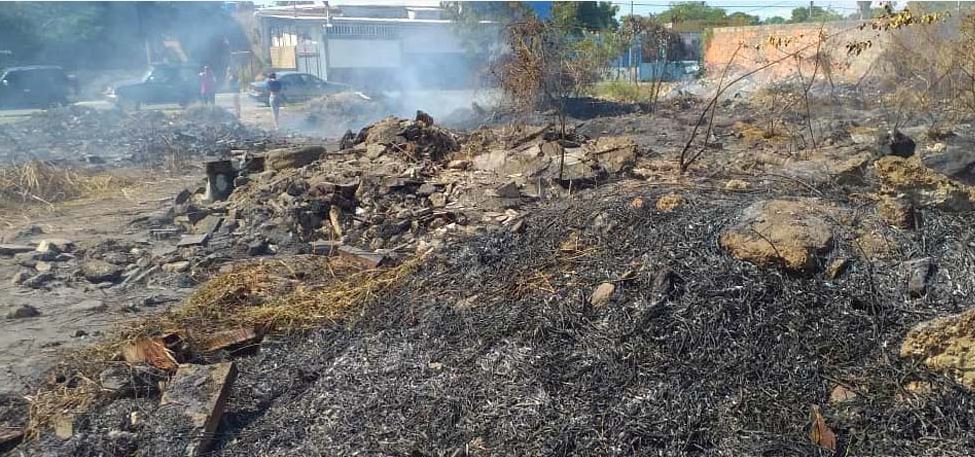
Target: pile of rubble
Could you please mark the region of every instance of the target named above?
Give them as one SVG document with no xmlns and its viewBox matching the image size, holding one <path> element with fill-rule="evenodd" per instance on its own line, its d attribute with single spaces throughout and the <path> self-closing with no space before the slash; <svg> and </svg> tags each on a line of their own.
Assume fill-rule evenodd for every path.
<svg viewBox="0 0 975 457">
<path fill-rule="evenodd" d="M 35 159 L 71 163 L 81 160 L 94 164 L 113 161 L 155 164 L 175 155 L 187 158 L 225 155 L 236 149 L 267 148 L 283 141 L 268 133 L 245 126 L 226 110 L 214 107 L 194 106 L 175 114 L 167 114 L 160 111 L 124 112 L 116 109 L 104 110 L 74 105 L 33 114 L 27 119 L 12 123 L 0 124 L 0 162 L 17 162 Z"/>
<path fill-rule="evenodd" d="M 224 175 L 211 175 L 209 184 L 181 196 L 168 214 L 151 222 L 151 230 L 181 235 L 197 244 L 236 245 L 234 252 L 262 255 L 274 252 L 307 252 L 311 241 L 335 246 L 345 245 L 393 256 L 427 250 L 456 235 L 469 235 L 494 226 L 518 230 L 520 220 L 531 205 L 625 174 L 638 158 L 636 144 L 624 138 L 560 141 L 548 126 L 512 131 L 483 131 L 475 135 L 462 135 L 437 126 L 421 115 L 419 121 L 388 118 L 346 136 L 339 151 L 328 151 L 319 146 L 283 148 L 219 163 Z M 218 180 L 228 185 L 221 195 L 214 189 Z"/>
</svg>

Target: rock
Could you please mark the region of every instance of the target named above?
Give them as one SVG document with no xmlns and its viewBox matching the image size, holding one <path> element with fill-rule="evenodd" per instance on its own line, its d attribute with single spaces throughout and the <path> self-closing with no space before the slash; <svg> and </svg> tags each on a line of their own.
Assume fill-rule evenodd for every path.
<svg viewBox="0 0 975 457">
<path fill-rule="evenodd" d="M 415 120 L 417 123 L 421 123 L 426 126 L 430 126 L 434 125 L 434 119 L 427 113 L 418 109 L 416 112 Z"/>
<path fill-rule="evenodd" d="M 916 213 L 914 208 L 909 200 L 905 198 L 899 198 L 883 195 L 878 202 L 877 211 L 881 219 L 893 226 L 904 229 L 911 229 L 915 228 Z"/>
<path fill-rule="evenodd" d="M 416 194 L 417 196 L 426 197 L 430 196 L 438 191 L 438 187 L 432 183 L 427 182 L 424 183 L 417 189 Z"/>
<path fill-rule="evenodd" d="M 864 175 L 874 156 L 867 152 L 856 153 L 852 155 L 843 151 L 835 151 L 828 150 L 817 153 L 806 160 L 785 163 L 782 173 L 810 185 L 837 184 L 858 184 L 863 182 Z"/>
<path fill-rule="evenodd" d="M 458 170 L 468 170 L 471 166 L 471 160 L 456 159 L 458 160 L 451 160 L 447 165 L 447 169 Z"/>
<path fill-rule="evenodd" d="M 54 268 L 52 263 L 42 261 L 38 261 L 34 267 L 38 272 L 44 273 L 51 272 Z"/>
<path fill-rule="evenodd" d="M 53 251 L 45 251 L 43 252 L 35 251 L 20 253 L 14 255 L 14 259 L 19 265 L 30 268 L 34 268 L 38 261 L 52 261 L 56 260 L 59 254 Z"/>
<path fill-rule="evenodd" d="M 727 181 L 725 185 L 725 190 L 737 192 L 749 190 L 751 186 L 749 182 L 742 180 L 736 179 L 732 179 Z"/>
<path fill-rule="evenodd" d="M 891 156 L 878 159 L 874 164 L 877 177 L 881 183 L 881 192 L 891 195 L 901 195 L 915 207 L 936 207 L 953 211 L 968 211 L 975 208 L 975 189 L 955 181 L 926 167 L 917 158 L 907 159 Z"/>
<path fill-rule="evenodd" d="M 368 144 L 364 156 L 369 159 L 373 160 L 377 159 L 386 153 L 387 149 L 386 145 L 378 143 L 374 143 L 372 144 Z"/>
<path fill-rule="evenodd" d="M 829 399 L 829 403 L 833 405 L 854 400 L 858 396 L 855 392 L 849 389 L 842 385 L 837 384 L 831 391 Z"/>
<path fill-rule="evenodd" d="M 719 244 L 736 258 L 762 266 L 779 265 L 796 272 L 810 272 L 816 265 L 816 257 L 827 252 L 832 240 L 831 227 L 819 214 L 827 211 L 816 199 L 803 199 L 799 200 L 769 200 L 756 202 L 744 210 L 738 223 L 724 231 L 720 237 Z"/>
<path fill-rule="evenodd" d="M 924 295 L 926 292 L 929 279 L 933 274 L 935 270 L 935 266 L 931 258 L 923 258 L 906 262 L 903 264 L 908 276 L 907 291 L 908 295 L 912 298 L 918 298 Z"/>
<path fill-rule="evenodd" d="M 173 273 L 177 273 L 184 272 L 189 270 L 191 265 L 189 261 L 178 261 L 165 264 L 161 267 L 164 272 Z"/>
<path fill-rule="evenodd" d="M 93 283 L 110 282 L 116 282 L 120 277 L 122 272 L 122 268 L 111 263 L 102 260 L 93 259 L 84 262 L 81 266 L 81 273 L 87 280 Z"/>
<path fill-rule="evenodd" d="M 515 199 L 521 197 L 521 193 L 517 184 L 513 181 L 510 181 L 500 186 L 495 189 L 496 196 L 503 198 L 510 198 Z"/>
<path fill-rule="evenodd" d="M 8 311 L 6 315 L 6 319 L 19 319 L 35 317 L 40 316 L 40 311 L 36 308 L 28 304 L 24 304 L 19 306 Z"/>
<path fill-rule="evenodd" d="M 94 299 L 87 299 L 89 300 L 84 300 L 70 307 L 74 311 L 90 313 L 96 312 L 100 312 L 104 311 L 108 308 L 106 304 L 100 300 Z"/>
<path fill-rule="evenodd" d="M 618 174 L 623 171 L 630 169 L 634 164 L 636 160 L 636 144 L 633 139 L 626 137 L 619 137 L 604 136 L 597 138 L 588 151 L 589 157 L 610 174 Z"/>
<path fill-rule="evenodd" d="M 276 149 L 268 152 L 265 157 L 265 169 L 278 171 L 291 168 L 299 168 L 319 160 L 325 152 L 325 148 L 321 146 L 308 146 L 300 148 L 288 148 Z"/>
<path fill-rule="evenodd" d="M 14 285 L 19 285 L 21 284 L 30 277 L 30 273 L 22 270 L 14 274 L 11 279 L 11 283 Z"/>
<path fill-rule="evenodd" d="M 26 287 L 37 289 L 42 287 L 49 282 L 54 279 L 54 275 L 48 271 L 43 273 L 39 273 L 23 281 L 22 285 Z"/>
<path fill-rule="evenodd" d="M 131 255 L 127 253 L 115 251 L 109 251 L 111 252 L 106 252 L 101 255 L 101 259 L 112 264 L 119 265 L 125 265 L 131 263 L 132 259 Z"/>
<path fill-rule="evenodd" d="M 33 247 L 24 245 L 4 244 L 0 244 L 0 256 L 12 256 L 16 254 L 21 253 L 30 252 L 36 250 Z"/>
<path fill-rule="evenodd" d="M 189 441 L 184 449 L 173 449 L 173 455 L 182 455 L 190 457 L 204 456 L 209 448 L 220 421 L 237 372 L 235 365 L 231 362 L 209 365 L 181 365 L 167 385 L 160 402 L 159 410 L 168 410 L 175 414 L 165 414 L 164 417 L 171 417 L 175 424 L 170 424 L 171 428 L 180 429 L 189 428 Z"/>
<path fill-rule="evenodd" d="M 247 254 L 251 256 L 256 256 L 265 255 L 269 253 L 268 244 L 267 240 L 257 240 L 249 243 L 247 249 Z"/>
<path fill-rule="evenodd" d="M 74 250 L 75 246 L 74 242 L 66 239 L 61 239 L 54 238 L 50 239 L 45 239 L 40 241 L 35 251 L 42 252 L 48 252 L 53 251 L 55 254 L 72 252 Z"/>
<path fill-rule="evenodd" d="M 183 189 L 175 196 L 174 201 L 174 205 L 181 205 L 189 201 L 192 195 L 191 191 L 187 189 Z"/>
<path fill-rule="evenodd" d="M 655 206 L 658 211 L 666 212 L 670 212 L 675 210 L 686 203 L 686 201 L 682 195 L 675 193 L 671 193 L 662 196 L 658 199 Z"/>
<path fill-rule="evenodd" d="M 944 148 L 944 152 L 937 154 L 927 154 L 922 159 L 923 165 L 943 175 L 960 181 L 968 185 L 975 185 L 975 146 L 971 144 L 955 145 Z"/>
<path fill-rule="evenodd" d="M 878 143 L 881 155 L 888 156 L 895 156 L 905 158 L 913 156 L 915 152 L 916 146 L 915 141 L 898 130 L 891 131 L 881 135 L 878 139 Z"/>
<path fill-rule="evenodd" d="M 629 204 L 629 206 L 634 209 L 641 209 L 643 208 L 645 204 L 645 200 L 641 197 L 635 197 Z"/>
<path fill-rule="evenodd" d="M 511 225 L 509 229 L 511 233 L 519 234 L 524 232 L 525 225 L 525 221 L 523 218 L 517 220 L 513 223 Z"/>
<path fill-rule="evenodd" d="M 615 290 L 615 284 L 608 282 L 604 282 L 597 287 L 591 296 L 590 303 L 595 307 L 601 307 L 608 304 Z"/>
<path fill-rule="evenodd" d="M 929 369 L 949 374 L 959 383 L 969 389 L 975 390 L 975 359 L 975 307 L 964 312 L 919 323 L 908 332 L 901 346 L 900 355 L 907 358 L 920 358 Z"/>
<path fill-rule="evenodd" d="M 428 198 L 432 206 L 436 208 L 441 208 L 446 206 L 447 199 L 445 194 L 440 192 L 432 193 Z"/>
</svg>

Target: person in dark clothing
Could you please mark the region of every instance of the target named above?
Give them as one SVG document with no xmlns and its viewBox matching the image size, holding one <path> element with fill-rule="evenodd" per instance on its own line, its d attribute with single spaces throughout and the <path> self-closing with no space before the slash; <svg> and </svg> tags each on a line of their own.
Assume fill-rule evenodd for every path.
<svg viewBox="0 0 975 457">
<path fill-rule="evenodd" d="M 272 110 L 272 115 L 275 129 L 279 128 L 279 113 L 281 102 L 282 83 L 276 78 L 276 73 L 270 73 L 268 76 L 267 87 L 269 95 L 269 104 Z"/>
</svg>

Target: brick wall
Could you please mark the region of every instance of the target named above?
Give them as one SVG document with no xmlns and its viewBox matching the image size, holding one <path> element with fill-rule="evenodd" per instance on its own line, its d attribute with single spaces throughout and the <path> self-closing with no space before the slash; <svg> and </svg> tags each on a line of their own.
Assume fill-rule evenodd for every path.
<svg viewBox="0 0 975 457">
<path fill-rule="evenodd" d="M 804 24 L 771 25 L 715 28 L 704 52 L 704 64 L 711 77 L 717 77 L 734 55 L 731 74 L 740 74 L 753 70 L 803 49 L 799 62 L 790 58 L 756 74 L 753 79 L 760 82 L 778 79 L 796 74 L 798 68 L 802 69 L 804 76 L 808 77 L 814 69 L 816 48 L 821 24 L 810 23 Z M 881 35 L 867 27 L 863 31 L 858 28 L 859 22 L 844 21 L 827 23 L 821 27 L 829 38 L 820 46 L 820 51 L 830 63 L 828 70 L 835 83 L 855 82 L 870 70 L 882 48 Z M 858 56 L 849 55 L 846 48 L 847 43 L 871 39 L 874 45 Z M 774 37 L 780 46 L 774 46 L 769 43 L 769 37 Z"/>
</svg>

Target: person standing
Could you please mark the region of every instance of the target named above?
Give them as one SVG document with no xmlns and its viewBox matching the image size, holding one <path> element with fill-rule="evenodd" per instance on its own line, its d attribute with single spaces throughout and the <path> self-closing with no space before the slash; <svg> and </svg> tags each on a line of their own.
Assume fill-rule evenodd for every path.
<svg viewBox="0 0 975 457">
<path fill-rule="evenodd" d="M 212 105 L 215 104 L 216 80 L 214 73 L 210 70 L 209 66 L 203 66 L 202 72 L 199 74 L 200 80 L 200 92 L 203 103 Z"/>
<path fill-rule="evenodd" d="M 268 75 L 267 88 L 269 96 L 268 101 L 270 107 L 271 107 L 274 126 L 276 130 L 279 126 L 279 113 L 281 102 L 282 83 L 276 78 L 276 74 L 272 72 Z"/>
<path fill-rule="evenodd" d="M 233 99 L 234 112 L 237 118 L 240 119 L 241 115 L 240 87 L 238 75 L 233 71 L 227 71 L 227 85 L 232 95 Z"/>
</svg>

